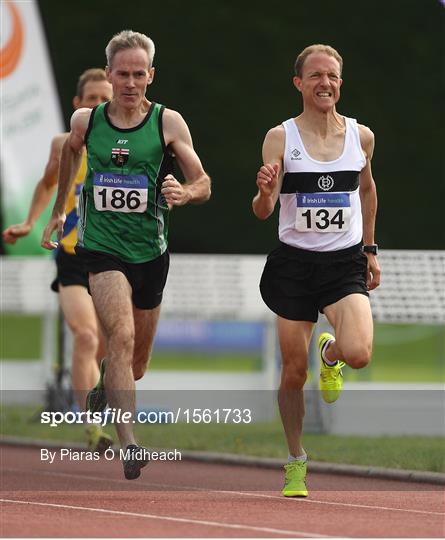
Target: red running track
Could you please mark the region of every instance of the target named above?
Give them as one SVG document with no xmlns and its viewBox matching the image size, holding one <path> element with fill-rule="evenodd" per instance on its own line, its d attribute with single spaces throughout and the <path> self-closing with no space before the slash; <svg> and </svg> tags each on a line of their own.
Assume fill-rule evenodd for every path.
<svg viewBox="0 0 445 540">
<path fill-rule="evenodd" d="M 445 532 L 444 494 L 442 486 L 322 474 L 309 474 L 308 481 L 310 492 L 308 499 L 288 499 L 279 495 L 284 475 L 280 471 L 231 465 L 222 465 L 185 461 L 149 463 L 137 481 L 124 480 L 120 460 L 80 461 L 75 462 L 57 459 L 51 464 L 40 460 L 40 449 L 2 446 L 1 450 L 2 480 L 0 533 L 2 537 L 206 537 L 312 537 L 443 537 Z"/>
</svg>

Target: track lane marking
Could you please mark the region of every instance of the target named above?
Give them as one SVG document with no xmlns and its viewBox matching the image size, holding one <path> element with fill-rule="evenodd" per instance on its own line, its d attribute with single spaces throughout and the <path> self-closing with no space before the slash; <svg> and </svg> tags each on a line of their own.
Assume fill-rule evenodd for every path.
<svg viewBox="0 0 445 540">
<path fill-rule="evenodd" d="M 302 537 L 315 538 L 341 538 L 339 537 L 331 536 L 305 532 L 254 526 L 230 523 L 182 518 L 167 516 L 161 516 L 153 514 L 138 513 L 98 508 L 94 508 L 70 505 L 19 500 L 9 499 L 0 499 L 0 502 L 6 503 L 30 505 L 41 506 L 56 508 L 104 513 L 129 517 L 137 517 L 165 521 L 177 522 L 182 523 L 240 530 L 245 530 L 283 535 L 293 536 L 297 535 Z"/>
<path fill-rule="evenodd" d="M 445 517 L 445 513 L 412 509 L 407 509 L 381 506 L 352 503 L 345 503 L 333 501 L 326 501 L 310 499 L 294 498 L 286 498 L 281 496 L 264 494 L 259 493 L 237 492 L 230 491 L 230 493 L 236 493 L 240 495 L 268 498 L 276 499 L 280 500 L 285 499 L 293 501 L 295 503 L 308 503 L 332 505 L 367 509 L 404 512 L 438 516 Z"/>
<path fill-rule="evenodd" d="M 444 517 L 445 513 L 441 512 L 413 509 L 409 509 L 352 503 L 346 503 L 334 501 L 327 501 L 303 498 L 296 498 L 252 492 L 246 492 L 231 490 L 218 490 L 205 488 L 194 486 L 183 486 L 179 487 L 176 485 L 163 483 L 147 482 L 137 482 L 142 487 L 155 487 L 170 488 L 174 491 L 193 491 L 232 494 L 236 494 L 241 496 L 265 498 L 273 499 L 281 501 L 290 501 L 294 503 L 317 504 L 322 504 L 334 506 L 342 506 L 350 508 L 359 508 L 377 510 L 393 511 L 426 515 L 432 515 Z M 32 470 L 33 473 L 50 476 L 56 476 L 72 478 L 81 478 L 87 480 L 91 480 L 116 483 L 120 483 L 128 485 L 128 480 L 113 479 L 101 477 L 48 471 L 40 471 Z M 18 472 L 26 472 L 22 469 L 14 468 L 4 468 L 3 471 Z"/>
</svg>

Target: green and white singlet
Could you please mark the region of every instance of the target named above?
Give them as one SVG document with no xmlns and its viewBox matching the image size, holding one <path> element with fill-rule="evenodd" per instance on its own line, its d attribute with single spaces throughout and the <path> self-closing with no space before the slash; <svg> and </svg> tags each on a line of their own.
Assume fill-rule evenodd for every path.
<svg viewBox="0 0 445 540">
<path fill-rule="evenodd" d="M 135 128 L 123 129 L 113 126 L 108 115 L 109 102 L 98 106 L 92 110 L 89 124 L 85 137 L 87 152 L 87 174 L 80 199 L 80 215 L 78 227 L 78 245 L 88 250 L 108 253 L 130 263 L 142 263 L 155 259 L 166 251 L 167 247 L 169 210 L 165 200 L 161 193 L 161 186 L 165 176 L 172 171 L 172 159 L 165 146 L 162 128 L 162 115 L 165 107 L 153 102 L 144 120 Z"/>
</svg>

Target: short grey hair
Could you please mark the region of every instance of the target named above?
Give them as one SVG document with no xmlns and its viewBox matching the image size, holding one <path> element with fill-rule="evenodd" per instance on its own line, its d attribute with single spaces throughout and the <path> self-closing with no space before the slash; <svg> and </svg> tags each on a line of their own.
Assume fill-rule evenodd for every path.
<svg viewBox="0 0 445 540">
<path fill-rule="evenodd" d="M 105 52 L 108 66 L 111 68 L 114 57 L 119 50 L 139 48 L 143 49 L 148 54 L 148 68 L 150 69 L 152 65 L 155 52 L 155 46 L 153 41 L 149 37 L 144 34 L 130 30 L 124 30 L 114 35 L 106 47 Z"/>
</svg>

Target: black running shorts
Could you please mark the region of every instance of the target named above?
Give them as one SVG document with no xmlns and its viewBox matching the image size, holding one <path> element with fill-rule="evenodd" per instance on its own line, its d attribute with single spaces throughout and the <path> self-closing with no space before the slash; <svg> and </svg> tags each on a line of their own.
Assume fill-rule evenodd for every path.
<svg viewBox="0 0 445 540">
<path fill-rule="evenodd" d="M 132 301 L 136 308 L 143 309 L 153 309 L 161 303 L 169 269 L 169 255 L 168 251 L 151 261 L 136 264 L 123 261 L 117 257 L 106 253 L 94 251 L 90 251 L 76 245 L 76 253 L 82 260 L 88 272 L 93 273 L 99 273 L 107 271 L 120 271 L 125 275 L 132 289 Z"/>
<path fill-rule="evenodd" d="M 361 252 L 361 244 L 342 250 L 330 252 L 315 252 L 294 248 L 282 242 L 279 247 L 269 254 L 260 283 L 260 289 L 263 300 L 272 311 L 283 318 L 291 320 L 317 322 L 319 312 L 323 313 L 323 308 L 334 303 L 351 294 L 358 293 L 368 296 L 367 287 L 367 257 Z"/>
<path fill-rule="evenodd" d="M 59 283 L 63 286 L 78 285 L 88 288 L 88 274 L 81 259 L 76 255 L 67 253 L 60 247 L 57 252 L 55 260 L 57 268 L 57 274 L 56 278 L 51 285 L 51 289 L 55 292 L 59 292 Z"/>
</svg>

